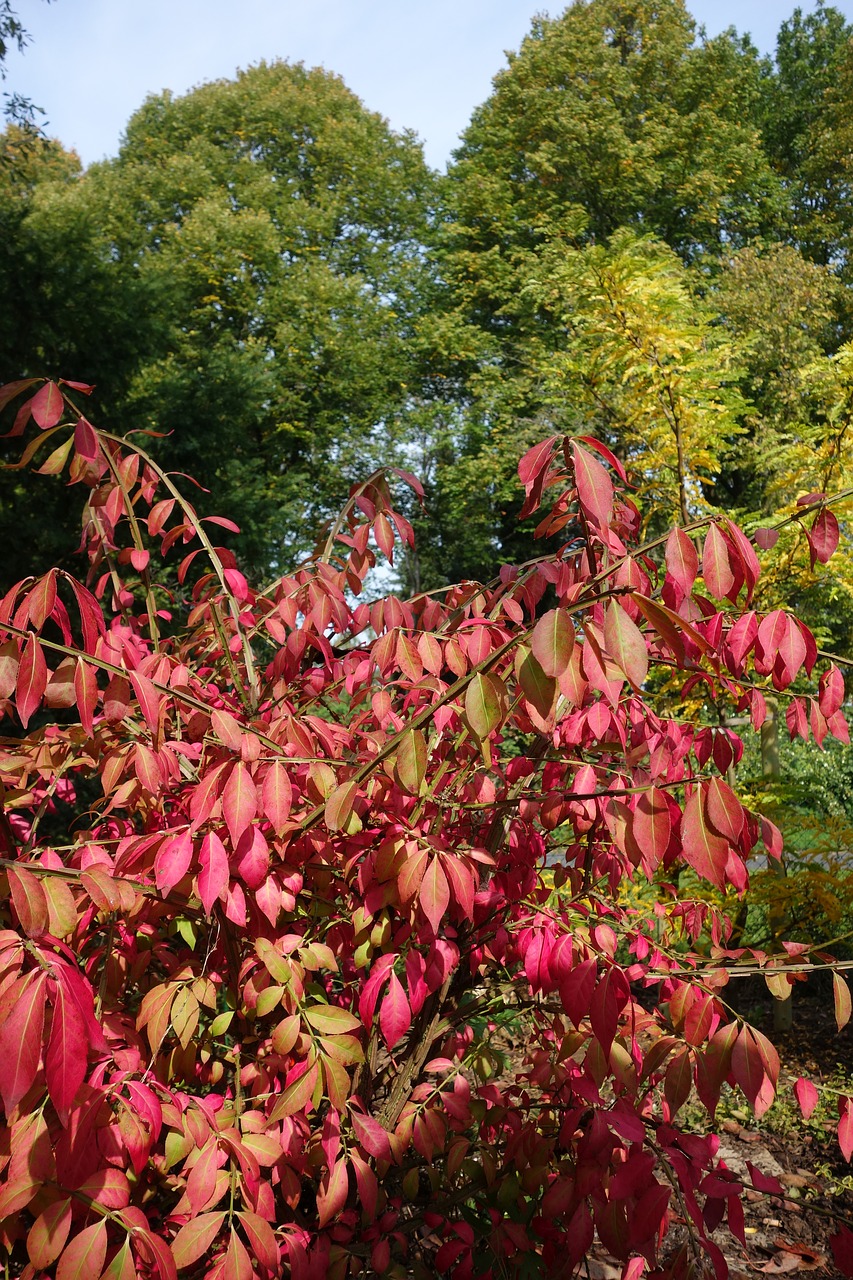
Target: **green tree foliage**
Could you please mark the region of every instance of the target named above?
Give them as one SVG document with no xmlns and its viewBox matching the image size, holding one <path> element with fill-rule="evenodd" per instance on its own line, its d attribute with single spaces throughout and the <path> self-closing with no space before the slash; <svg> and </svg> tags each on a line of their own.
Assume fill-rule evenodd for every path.
<svg viewBox="0 0 853 1280">
<path fill-rule="evenodd" d="M 781 28 L 777 43 L 775 76 L 767 84 L 764 136 L 768 154 L 785 185 L 792 235 L 807 256 L 820 263 L 847 264 L 852 219 L 850 181 L 850 92 L 853 85 L 853 30 L 840 11 L 819 1 L 813 12 L 805 14 L 799 6 Z"/>
<path fill-rule="evenodd" d="M 559 17 L 538 19 L 470 124 L 445 183 L 449 211 L 439 251 L 456 324 L 466 331 L 468 359 L 458 425 L 459 453 L 436 472 L 445 521 L 461 529 L 454 572 L 475 574 L 495 542 L 511 557 L 528 551 L 513 524 L 517 506 L 507 459 L 545 429 L 583 430 L 583 420 L 643 475 L 648 497 L 686 519 L 709 503 L 764 514 L 779 500 L 770 484 L 789 445 L 812 451 L 826 418 L 803 388 L 803 370 L 833 355 L 846 336 L 845 237 L 850 81 L 842 74 L 852 50 L 847 24 L 836 10 L 822 6 L 806 20 L 799 12 L 781 29 L 777 66 L 732 30 L 710 41 L 699 35 L 681 0 L 652 5 L 633 0 L 578 0 Z"/>
<path fill-rule="evenodd" d="M 430 176 L 414 139 L 394 134 L 331 74 L 281 62 L 254 67 L 232 81 L 205 85 L 184 97 L 152 96 L 131 120 L 117 160 L 95 166 L 77 181 L 44 183 L 29 202 L 19 231 L 51 278 L 89 270 L 92 279 L 69 290 L 99 328 L 97 344 L 79 340 L 73 360 L 53 337 L 47 320 L 15 373 L 70 366 L 100 386 L 113 430 L 149 429 L 165 436 L 154 447 L 165 463 L 225 492 L 245 534 L 240 550 L 258 573 L 303 555 L 317 522 L 346 492 L 353 475 L 378 448 L 386 455 L 418 374 L 409 339 L 417 304 Z M 78 241 L 60 264 L 49 258 L 53 247 L 67 242 L 69 228 Z M 78 332 L 70 313 L 53 307 L 56 324 L 65 334 Z M 111 294 L 105 309 L 98 294 L 103 277 Z"/>
</svg>

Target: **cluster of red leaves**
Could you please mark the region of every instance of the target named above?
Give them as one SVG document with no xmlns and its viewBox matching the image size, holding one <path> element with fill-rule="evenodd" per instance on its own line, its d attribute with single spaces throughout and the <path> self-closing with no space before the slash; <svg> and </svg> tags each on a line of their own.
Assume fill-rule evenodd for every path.
<svg viewBox="0 0 853 1280">
<path fill-rule="evenodd" d="M 743 1240 L 742 1185 L 719 1157 L 717 1139 L 681 1133 L 677 1116 L 693 1088 L 712 1114 L 724 1084 L 739 1086 L 759 1115 L 772 1103 L 780 1063 L 765 1036 L 730 1016 L 720 996 L 733 964 L 764 966 L 784 985 L 786 962 L 802 969 L 802 947 L 771 957 L 728 948 L 728 921 L 665 885 L 650 917 L 624 903 L 620 884 L 689 867 L 719 888 L 746 889 L 750 858 L 781 853 L 779 831 L 745 808 L 723 777 L 742 745 L 727 728 L 693 725 L 648 693 L 657 671 L 763 722 L 765 686 L 789 701 L 792 733 L 847 736 L 839 671 L 823 669 L 814 698 L 797 691 L 819 659 L 811 632 L 785 611 L 760 617 L 749 608 L 760 566 L 749 539 L 723 518 L 638 548 L 639 512 L 620 488 L 621 463 L 598 441 L 551 439 L 525 455 L 519 473 L 542 533 L 566 537 L 557 554 L 425 597 L 360 600 L 375 544 L 386 557 L 412 534 L 382 476 L 360 485 L 310 564 L 255 592 L 175 485 L 142 450 L 94 429 L 72 402 L 83 386 L 18 383 L 0 391 L 0 408 L 27 393 L 11 434 L 38 427 L 23 462 L 59 432 L 42 470 L 85 486 L 86 585 L 57 570 L 15 586 L 0 603 L 0 700 L 10 728 L 1 753 L 4 900 L 0 949 L 0 1095 L 3 1105 L 0 1241 L 24 1277 L 172 1280 L 182 1270 L 214 1280 L 321 1280 L 369 1273 L 468 1278 L 573 1273 L 597 1235 L 630 1279 L 727 1273 L 712 1231 L 723 1222 Z M 503 1071 L 489 1031 L 508 999 L 521 1007 L 530 1038 L 522 1066 Z M 156 545 L 164 558 L 177 543 L 191 549 L 164 583 L 152 577 Z M 851 1104 L 844 1100 L 839 1137 L 851 1156 Z M 802 1109 L 814 1106 L 814 1086 L 799 1082 Z M 842 1228 L 835 1241 L 843 1266 L 851 1240 Z M 56 806 L 73 802 L 64 833 Z M 756 1189 L 781 1190 L 754 1170 Z M 542 877 L 549 858 L 558 892 Z"/>
</svg>

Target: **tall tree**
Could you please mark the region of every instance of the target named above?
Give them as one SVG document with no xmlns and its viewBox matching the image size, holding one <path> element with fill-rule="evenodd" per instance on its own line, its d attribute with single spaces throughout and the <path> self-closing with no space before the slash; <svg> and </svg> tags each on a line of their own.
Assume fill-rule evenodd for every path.
<svg viewBox="0 0 853 1280">
<path fill-rule="evenodd" d="M 459 458 L 438 473 L 439 506 L 466 536 L 444 538 L 458 549 L 450 574 L 477 573 L 495 541 L 510 555 L 518 539 L 514 516 L 518 503 L 508 458 L 552 424 L 590 414 L 601 432 L 602 409 L 565 381 L 567 350 L 572 348 L 577 386 L 583 384 L 583 359 L 602 360 L 607 343 L 618 340 L 619 316 L 579 282 L 595 259 L 580 259 L 577 252 L 603 246 L 623 227 L 634 235 L 620 241 L 611 266 L 638 236 L 655 236 L 686 264 L 712 264 L 759 233 L 772 230 L 778 217 L 781 186 L 763 150 L 760 134 L 763 82 L 770 71 L 749 42 L 730 34 L 696 42 L 694 24 L 681 0 L 577 0 L 560 17 L 535 19 L 529 36 L 495 80 L 492 96 L 475 113 L 446 179 L 447 218 L 441 229 L 440 268 L 451 294 L 449 308 L 469 337 L 462 345 L 450 325 L 454 349 L 470 352 L 462 396 Z M 650 269 L 660 287 L 679 265 L 675 256 L 664 269 L 647 254 L 633 285 Z M 567 324 L 568 296 L 579 287 L 585 335 Z M 698 306 L 698 289 L 683 279 L 675 291 L 694 294 L 687 311 Z M 581 277 L 569 288 L 568 276 L 579 271 Z M 680 320 L 693 324 L 679 302 Z M 562 362 L 562 382 L 553 375 Z M 599 323 L 616 327 L 607 335 Z"/>
<path fill-rule="evenodd" d="M 56 246 L 57 228 L 70 228 L 86 250 L 50 264 L 50 279 L 88 263 L 94 276 L 79 292 L 69 291 L 100 329 L 97 342 L 79 342 L 74 360 L 55 342 L 29 343 L 30 357 L 16 372 L 60 367 L 98 384 L 102 411 L 114 431 L 148 429 L 163 437 L 151 445 L 165 462 L 223 493 L 244 530 L 240 552 L 258 573 L 291 561 L 310 547 L 318 522 L 342 497 L 376 452 L 387 454 L 408 401 L 417 390 L 417 361 L 407 343 L 416 314 L 431 177 L 414 137 L 395 134 L 332 74 L 276 61 L 176 98 L 167 93 L 149 99 L 130 121 L 118 159 L 95 166 L 78 180 L 37 191 L 20 229 L 35 258 Z M 101 273 L 109 280 L 110 299 L 103 309 L 97 297 Z M 66 334 L 75 330 L 68 312 L 59 319 Z"/>
<path fill-rule="evenodd" d="M 853 216 L 850 167 L 850 96 L 853 86 L 853 28 L 839 10 L 818 0 L 813 12 L 806 14 L 798 7 L 790 19 L 782 24 L 777 43 L 775 74 L 766 84 L 764 136 L 769 156 L 785 184 L 792 239 L 815 261 L 840 267 L 847 265 Z"/>
</svg>

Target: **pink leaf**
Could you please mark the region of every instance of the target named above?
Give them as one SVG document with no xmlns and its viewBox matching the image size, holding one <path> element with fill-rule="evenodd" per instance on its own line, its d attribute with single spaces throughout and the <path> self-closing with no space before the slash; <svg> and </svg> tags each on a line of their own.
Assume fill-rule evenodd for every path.
<svg viewBox="0 0 853 1280">
<path fill-rule="evenodd" d="M 236 846 L 241 836 L 256 815 L 258 799 L 255 785 L 246 765 L 241 760 L 233 768 L 224 789 L 222 799 L 223 814 L 231 836 L 232 843 Z"/>
<path fill-rule="evenodd" d="M 853 1101 L 848 1097 L 841 1100 L 841 1113 L 838 1126 L 838 1140 L 844 1158 L 849 1162 L 853 1156 Z"/>
<path fill-rule="evenodd" d="M 351 1120 L 357 1140 L 367 1154 L 377 1159 L 391 1159 L 391 1149 L 388 1133 L 374 1117 L 352 1108 L 351 1113 Z"/>
<path fill-rule="evenodd" d="M 587 519 L 591 519 L 600 528 L 608 526 L 612 518 L 613 506 L 613 484 L 605 467 L 591 454 L 576 442 L 572 443 L 575 476 L 580 504 Z"/>
<path fill-rule="evenodd" d="M 292 806 L 292 786 L 285 765 L 279 761 L 274 761 L 269 767 L 264 777 L 262 789 L 262 808 L 265 815 L 269 820 L 276 835 L 281 836 L 289 820 Z"/>
<path fill-rule="evenodd" d="M 61 419 L 63 410 L 63 397 L 59 388 L 54 382 L 48 381 L 42 386 L 32 399 L 31 404 L 32 415 L 37 425 L 43 430 L 49 429 L 56 425 Z"/>
<path fill-rule="evenodd" d="M 838 547 L 839 539 L 839 523 L 834 513 L 828 508 L 823 508 L 816 517 L 812 525 L 809 537 L 809 541 L 814 557 L 822 563 L 826 564 Z"/>
<path fill-rule="evenodd" d="M 189 832 L 185 831 L 165 840 L 159 849 L 155 858 L 155 880 L 158 890 L 165 896 L 186 874 L 191 864 L 193 853 L 193 842 Z"/>
<path fill-rule="evenodd" d="M 27 1093 L 35 1078 L 41 1056 L 45 1010 L 47 974 L 42 971 L 35 975 L 28 975 L 29 979 L 21 989 L 11 1010 L 0 1027 L 0 1092 L 7 1115 Z"/>
<path fill-rule="evenodd" d="M 726 869 L 730 844 L 709 825 L 704 803 L 704 789 L 701 784 L 694 789 L 685 806 L 682 821 L 682 844 L 685 858 L 698 873 L 721 889 L 725 887 Z"/>
<path fill-rule="evenodd" d="M 717 599 L 730 598 L 736 580 L 730 562 L 729 548 L 717 524 L 711 524 L 706 535 L 703 552 L 703 575 L 707 589 Z"/>
<path fill-rule="evenodd" d="M 60 1258 L 56 1268 L 56 1280 L 88 1280 L 101 1274 L 106 1254 L 107 1240 L 107 1220 L 103 1218 L 90 1226 L 85 1228 L 72 1238 Z"/>
<path fill-rule="evenodd" d="M 439 932 L 442 920 L 449 905 L 450 895 L 448 881 L 438 857 L 433 857 L 428 865 L 420 885 L 419 904 L 430 923 L 435 934 Z"/>
<path fill-rule="evenodd" d="M 180 1228 L 171 1246 L 172 1253 L 178 1270 L 189 1267 L 205 1255 L 220 1231 L 225 1215 L 224 1210 L 200 1215 L 193 1218 Z"/>
<path fill-rule="evenodd" d="M 76 1002 L 69 997 L 63 983 L 57 982 L 55 991 L 51 1031 L 45 1058 L 45 1068 L 48 1092 L 63 1126 L 67 1126 L 69 1113 L 86 1073 L 89 1042 L 86 1025 Z"/>
<path fill-rule="evenodd" d="M 218 899 L 224 900 L 229 880 L 229 867 L 227 854 L 221 839 L 212 831 L 204 837 L 199 857 L 201 869 L 197 875 L 198 892 L 206 913 L 209 917 L 214 903 Z"/>
<path fill-rule="evenodd" d="M 819 1099 L 819 1092 L 813 1083 L 800 1077 L 794 1086 L 794 1092 L 804 1118 L 808 1120 L 818 1103 Z"/>
<path fill-rule="evenodd" d="M 379 1023 L 382 1035 L 390 1051 L 406 1034 L 411 1026 L 412 1013 L 405 993 L 393 969 L 390 974 L 388 989 L 380 1006 Z"/>
<path fill-rule="evenodd" d="M 531 634 L 530 643 L 532 651 L 546 677 L 559 678 L 570 664 L 574 645 L 574 632 L 568 613 L 565 609 L 553 609 L 544 614 L 537 622 Z"/>
<path fill-rule="evenodd" d="M 680 528 L 673 528 L 667 539 L 665 551 L 665 563 L 667 571 L 684 597 L 688 597 L 692 592 L 699 566 L 698 555 L 693 541 Z"/>
<path fill-rule="evenodd" d="M 612 600 L 605 615 L 604 635 L 607 652 L 634 686 L 639 689 L 645 680 L 648 670 L 648 654 L 646 644 L 641 632 L 618 601 Z"/>
</svg>

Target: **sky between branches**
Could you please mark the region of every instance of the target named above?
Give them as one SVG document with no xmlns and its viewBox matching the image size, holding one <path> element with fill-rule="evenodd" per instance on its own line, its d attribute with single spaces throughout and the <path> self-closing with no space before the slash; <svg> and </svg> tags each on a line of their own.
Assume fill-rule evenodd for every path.
<svg viewBox="0 0 853 1280">
<path fill-rule="evenodd" d="M 169 88 L 178 94 L 203 81 L 232 76 L 236 69 L 266 59 L 285 58 L 336 71 L 369 108 L 387 117 L 394 129 L 413 129 L 424 143 L 427 162 L 442 169 L 475 107 L 488 96 L 492 77 L 505 63 L 505 50 L 518 48 L 536 11 L 562 12 L 563 4 L 540 5 L 534 0 L 309 0 L 244 0 L 237 6 L 222 0 L 117 0 L 21 0 L 15 7 L 33 40 L 23 56 L 11 52 L 5 89 L 22 93 L 46 109 L 47 131 L 78 151 L 85 164 L 116 153 L 125 123 L 147 94 Z M 772 53 L 779 26 L 795 8 L 794 0 L 696 0 L 687 6 L 711 36 L 731 25 L 750 33 L 759 50 Z M 846 17 L 853 18 L 853 0 L 833 0 Z"/>
</svg>

